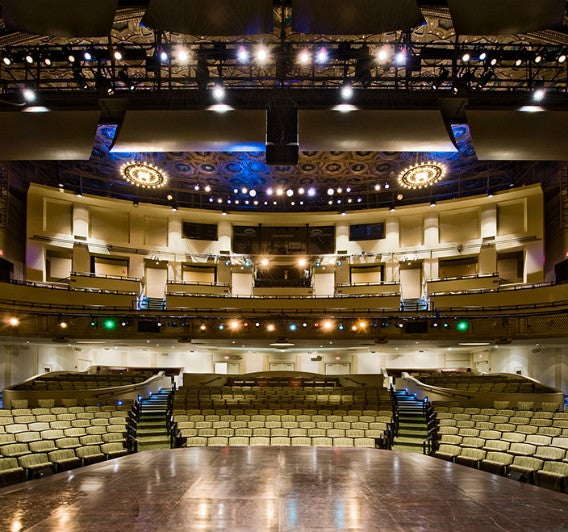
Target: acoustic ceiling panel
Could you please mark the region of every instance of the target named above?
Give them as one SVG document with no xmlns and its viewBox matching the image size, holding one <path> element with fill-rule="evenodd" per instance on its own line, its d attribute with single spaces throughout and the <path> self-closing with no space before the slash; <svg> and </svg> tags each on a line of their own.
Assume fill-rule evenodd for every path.
<svg viewBox="0 0 568 532">
<path fill-rule="evenodd" d="M 25 112 L 0 112 L 0 160 L 86 160 L 90 158 L 93 147 L 100 115 L 100 110 L 94 111 L 68 111 L 39 113 Z"/>
<path fill-rule="evenodd" d="M 117 0 L 2 0 L 2 15 L 7 27 L 11 30 L 33 34 L 60 37 L 97 37 L 110 35 L 117 6 Z"/>
<path fill-rule="evenodd" d="M 562 25 L 566 4 L 565 0 L 447 0 L 451 16 L 456 33 L 460 35 L 509 35 L 559 27 Z"/>
<path fill-rule="evenodd" d="M 208 36 L 228 36 L 261 34 L 273 32 L 273 8 L 271 0 L 150 0 L 147 10 L 142 19 L 142 24 L 155 29 L 184 34 Z"/>
<path fill-rule="evenodd" d="M 386 32 L 411 28 L 422 24 L 424 20 L 416 0 L 292 0 L 292 27 L 295 32 L 310 34 L 345 35 L 377 34 Z"/>
<path fill-rule="evenodd" d="M 205 110 L 167 111 L 151 110 L 149 111 L 127 111 L 122 124 L 116 136 L 111 152 L 163 152 L 206 151 L 217 152 L 248 151 L 265 151 L 265 133 L 266 111 L 242 111 L 238 110 L 221 113 Z"/>
<path fill-rule="evenodd" d="M 299 115 L 299 127 L 300 147 L 301 151 L 390 151 L 395 152 L 418 151 L 453 152 L 457 151 L 439 111 L 435 110 L 364 110 L 345 113 L 331 110 L 300 110 Z"/>
<path fill-rule="evenodd" d="M 568 112 L 562 111 L 548 111 L 533 113 L 514 111 L 468 110 L 466 114 L 475 151 L 480 160 L 535 160 L 566 161 L 568 152 Z"/>
</svg>

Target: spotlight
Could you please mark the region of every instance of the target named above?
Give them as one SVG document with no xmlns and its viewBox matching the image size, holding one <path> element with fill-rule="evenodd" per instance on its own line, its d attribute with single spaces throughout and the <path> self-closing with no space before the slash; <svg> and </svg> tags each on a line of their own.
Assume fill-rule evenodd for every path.
<svg viewBox="0 0 568 532">
<path fill-rule="evenodd" d="M 406 64 L 407 55 L 405 49 L 401 49 L 396 53 L 395 60 L 396 64 L 400 66 L 402 66 Z"/>
<path fill-rule="evenodd" d="M 164 50 L 161 50 L 159 53 L 159 57 L 160 61 L 164 63 L 169 61 L 169 57 L 168 53 Z"/>
<path fill-rule="evenodd" d="M 352 84 L 346 83 L 342 86 L 341 91 L 341 96 L 344 100 L 348 100 L 349 99 L 353 96 L 353 89 L 351 85 Z"/>
<path fill-rule="evenodd" d="M 175 55 L 176 61 L 180 63 L 181 64 L 187 64 L 189 61 L 189 54 L 188 50 L 183 47 L 177 47 L 175 51 Z"/>
<path fill-rule="evenodd" d="M 537 80 L 534 84 L 532 98 L 535 101 L 541 101 L 544 99 L 545 95 L 545 90 L 544 81 L 542 80 Z"/>
<path fill-rule="evenodd" d="M 465 52 L 462 56 L 461 58 L 462 62 L 469 62 L 471 58 L 470 54 L 467 52 Z"/>
<path fill-rule="evenodd" d="M 239 62 L 244 63 L 248 62 L 249 58 L 249 53 L 246 47 L 244 46 L 240 46 L 237 51 L 237 58 Z"/>
<path fill-rule="evenodd" d="M 440 72 L 432 84 L 432 90 L 436 90 L 440 89 L 443 84 L 443 83 L 447 81 L 449 77 L 449 72 L 446 68 L 442 68 Z"/>
<path fill-rule="evenodd" d="M 315 188 L 312 187 L 308 189 L 307 194 L 310 197 L 314 197 L 316 195 L 316 191 Z"/>
<path fill-rule="evenodd" d="M 7 324 L 12 327 L 16 327 L 20 324 L 20 320 L 18 318 L 14 317 L 11 317 L 7 319 Z"/>
<path fill-rule="evenodd" d="M 479 55 L 479 59 L 482 61 L 484 61 L 487 57 L 487 53 L 485 52 L 481 52 Z"/>
<path fill-rule="evenodd" d="M 86 90 L 88 87 L 88 83 L 79 66 L 75 66 L 73 69 L 73 76 L 77 84 L 81 89 Z"/>
<path fill-rule="evenodd" d="M 36 94 L 34 90 L 28 87 L 22 90 L 22 94 L 27 103 L 35 101 L 36 97 Z"/>
<path fill-rule="evenodd" d="M 379 50 L 376 57 L 378 62 L 382 64 L 387 62 L 388 59 L 390 55 L 389 50 L 386 46 L 382 46 Z"/>
<path fill-rule="evenodd" d="M 63 319 L 61 317 L 58 322 L 58 326 L 62 329 L 66 329 L 68 327 L 68 323 Z"/>
<path fill-rule="evenodd" d="M 565 62 L 567 58 L 567 54 L 564 52 L 562 52 L 558 57 L 557 61 L 561 64 Z"/>
<path fill-rule="evenodd" d="M 225 95 L 225 89 L 222 84 L 215 84 L 212 91 L 213 95 L 214 98 L 219 101 L 223 99 Z"/>
<path fill-rule="evenodd" d="M 304 48 L 299 52 L 298 57 L 298 62 L 302 65 L 308 65 L 311 61 L 311 56 L 308 50 Z"/>
<path fill-rule="evenodd" d="M 537 64 L 541 63 L 543 58 L 541 54 L 539 53 L 537 53 L 534 57 L 534 62 Z"/>
<path fill-rule="evenodd" d="M 126 70 L 127 69 L 122 69 L 124 70 L 119 71 L 118 76 L 119 78 L 122 82 L 130 91 L 134 91 L 136 87 L 134 82 Z"/>
<path fill-rule="evenodd" d="M 6 55 L 4 56 L 3 56 L 2 60 L 5 66 L 10 66 L 12 62 L 12 58 Z"/>
<path fill-rule="evenodd" d="M 27 51 L 25 55 L 25 59 L 26 63 L 31 64 L 34 62 L 34 58 L 31 52 Z"/>
<path fill-rule="evenodd" d="M 91 52 L 87 50 L 83 54 L 83 59 L 86 61 L 91 61 L 93 58 L 93 56 Z"/>
<path fill-rule="evenodd" d="M 123 59 L 123 56 L 121 51 L 116 49 L 113 55 L 115 60 L 120 61 Z"/>
<path fill-rule="evenodd" d="M 324 64 L 328 62 L 329 56 L 328 50 L 324 47 L 322 47 L 317 51 L 316 56 L 316 62 L 319 64 Z"/>
<path fill-rule="evenodd" d="M 265 63 L 268 59 L 269 54 L 268 53 L 268 49 L 263 45 L 259 45 L 257 49 L 256 48 L 255 57 L 257 62 L 261 64 Z"/>
</svg>

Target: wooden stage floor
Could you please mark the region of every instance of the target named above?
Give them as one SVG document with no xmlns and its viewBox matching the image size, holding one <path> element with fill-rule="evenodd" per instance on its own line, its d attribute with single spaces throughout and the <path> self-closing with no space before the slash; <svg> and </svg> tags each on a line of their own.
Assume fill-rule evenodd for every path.
<svg viewBox="0 0 568 532">
<path fill-rule="evenodd" d="M 234 531 L 293 530 L 377 530 L 398 531 L 421 530 L 483 531 L 496 530 L 568 530 L 568 496 L 426 456 L 373 449 L 297 447 L 227 447 L 223 448 L 193 448 L 144 452 L 75 470 L 0 489 L 0 530 L 14 532 L 22 530 L 80 532 L 213 530 Z"/>
</svg>

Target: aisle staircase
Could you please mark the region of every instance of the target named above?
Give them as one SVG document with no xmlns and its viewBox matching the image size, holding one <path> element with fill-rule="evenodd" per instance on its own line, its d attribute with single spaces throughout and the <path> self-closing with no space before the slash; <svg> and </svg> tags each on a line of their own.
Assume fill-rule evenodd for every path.
<svg viewBox="0 0 568 532">
<path fill-rule="evenodd" d="M 398 430 L 393 442 L 392 450 L 419 453 L 423 453 L 423 440 L 428 436 L 428 430 L 426 416 L 423 409 L 423 403 L 413 395 L 409 395 L 405 390 L 395 392 L 398 405 Z"/>
<path fill-rule="evenodd" d="M 160 392 L 140 401 L 139 412 L 139 417 L 136 430 L 137 450 L 140 451 L 152 449 L 168 449 L 171 447 L 167 421 L 168 403 L 168 399 L 171 389 L 162 389 Z"/>
</svg>

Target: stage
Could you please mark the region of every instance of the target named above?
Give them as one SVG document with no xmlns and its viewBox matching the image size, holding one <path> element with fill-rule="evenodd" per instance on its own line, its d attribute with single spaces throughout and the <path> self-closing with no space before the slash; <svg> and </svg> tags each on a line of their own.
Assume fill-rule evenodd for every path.
<svg viewBox="0 0 568 532">
<path fill-rule="evenodd" d="M 426 456 L 385 450 L 323 447 L 202 447 L 159 451 L 148 451 L 0 489 L 1 512 L 0 530 L 14 532 L 22 530 L 78 532 L 212 530 L 242 531 L 267 530 L 450 530 L 461 531 L 516 530 L 568 530 L 568 496 Z"/>
</svg>

